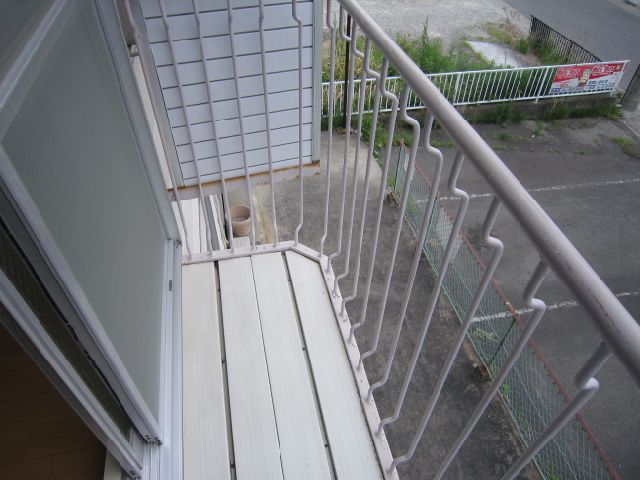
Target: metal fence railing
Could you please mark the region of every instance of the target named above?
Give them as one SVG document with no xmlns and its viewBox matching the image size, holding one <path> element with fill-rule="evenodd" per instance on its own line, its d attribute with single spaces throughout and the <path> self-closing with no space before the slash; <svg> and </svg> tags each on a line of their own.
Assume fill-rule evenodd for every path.
<svg viewBox="0 0 640 480">
<path fill-rule="evenodd" d="M 498 391 L 525 444 L 530 444 L 543 431 L 545 426 L 568 400 L 564 389 L 535 344 L 531 342 L 524 349 Z M 549 479 L 606 479 L 617 477 L 607 458 L 580 415 L 576 415 L 533 459 L 543 477 Z M 495 376 L 504 365 L 509 353 L 513 350 L 525 326 L 523 319 L 514 309 L 497 283 L 493 280 L 479 304 L 474 321 L 466 334 L 491 376 Z M 461 230 L 456 236 L 454 250 L 441 288 L 462 323 L 473 301 L 473 294 L 477 289 L 487 267 L 472 243 Z M 448 210 L 442 201 L 438 200 L 432 212 L 425 241 L 421 247 L 434 272 L 438 275 L 445 251 L 446 242 L 454 228 L 455 218 Z M 431 181 L 418 162 L 410 186 L 405 218 L 417 236 L 431 190 Z M 394 196 L 399 202 L 404 192 L 407 174 L 405 167 L 410 152 L 401 147 L 396 170 L 395 182 L 392 182 Z"/>
<path fill-rule="evenodd" d="M 447 100 L 455 106 L 530 100 L 538 101 L 539 99 L 594 94 L 614 94 L 628 61 L 614 62 L 623 65 L 622 70 L 615 72 L 616 77 L 615 81 L 596 83 L 585 88 L 568 90 L 554 87 L 557 83 L 559 69 L 574 69 L 580 71 L 588 69 L 590 73 L 595 69 L 608 67 L 611 63 L 602 62 L 591 64 L 561 65 L 512 68 L 426 74 Z M 376 78 L 366 78 L 364 92 L 364 113 L 373 113 L 376 83 Z M 333 107 L 334 115 L 342 115 L 344 111 L 344 81 L 334 81 Z M 386 78 L 385 89 L 398 97 L 405 83 L 400 76 Z M 330 82 L 322 82 L 322 115 L 326 117 L 328 110 L 329 88 Z M 410 91 L 407 110 L 417 110 L 425 108 L 418 96 Z M 353 109 L 357 109 L 361 79 L 355 78 L 354 85 Z M 391 111 L 391 101 L 384 96 L 380 103 L 379 113 Z"/>
<path fill-rule="evenodd" d="M 601 62 L 601 59 L 570 39 L 558 32 L 536 17 L 531 16 L 529 40 L 534 50 L 548 49 L 565 63 L 596 63 Z"/>
</svg>

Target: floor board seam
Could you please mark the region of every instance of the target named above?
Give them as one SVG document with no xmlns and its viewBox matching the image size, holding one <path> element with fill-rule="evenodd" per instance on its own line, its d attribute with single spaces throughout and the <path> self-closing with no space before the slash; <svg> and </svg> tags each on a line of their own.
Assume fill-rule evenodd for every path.
<svg viewBox="0 0 640 480">
<path fill-rule="evenodd" d="M 217 307 L 219 318 L 219 339 L 221 356 L 220 360 L 222 365 L 224 394 L 225 400 L 225 416 L 227 428 L 227 440 L 229 455 L 229 462 L 232 478 L 235 478 L 235 452 L 233 442 L 233 427 L 231 419 L 231 406 L 228 382 L 228 374 L 226 358 L 226 349 L 224 329 L 224 317 L 222 313 L 222 304 L 219 269 L 218 262 L 214 262 L 214 269 L 215 293 L 217 297 Z"/>
<path fill-rule="evenodd" d="M 282 260 L 284 264 L 290 293 L 293 303 L 297 326 L 303 346 L 304 356 L 311 383 L 313 390 L 314 402 L 316 405 L 319 416 L 321 431 L 325 445 L 325 451 L 328 456 L 328 460 L 331 474 L 334 479 L 338 479 L 330 443 L 326 428 L 324 416 L 320 402 L 318 390 L 316 381 L 308 351 L 306 339 L 301 321 L 297 299 L 292 284 L 288 261 L 285 252 L 281 252 Z"/>
<path fill-rule="evenodd" d="M 279 458 L 282 476 L 284 479 L 284 467 L 283 463 L 280 436 L 273 395 L 271 380 L 271 375 L 264 337 L 264 334 L 262 326 L 262 317 L 260 309 L 260 302 L 258 301 L 257 288 L 255 281 L 253 257 L 250 257 L 251 273 L 251 277 L 254 290 L 256 294 L 256 302 L 258 313 L 260 332 L 267 373 L 267 377 L 269 384 L 269 392 L 271 400 L 271 407 L 272 407 L 278 445 Z"/>
</svg>

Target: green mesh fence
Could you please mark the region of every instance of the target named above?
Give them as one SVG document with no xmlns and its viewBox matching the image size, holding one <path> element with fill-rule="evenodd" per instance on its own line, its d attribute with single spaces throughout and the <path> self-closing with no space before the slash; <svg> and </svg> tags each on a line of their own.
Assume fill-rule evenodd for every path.
<svg viewBox="0 0 640 480">
<path fill-rule="evenodd" d="M 500 389 L 500 394 L 524 444 L 529 446 L 564 407 L 568 397 L 533 343 L 531 341 L 522 353 Z M 542 477 L 549 480 L 572 479 L 611 479 L 610 467 L 600 454 L 581 417 L 576 415 L 535 457 L 535 462 Z M 476 314 L 480 320 L 471 325 L 468 337 L 491 377 L 498 372 L 518 340 L 524 320 L 512 309 L 506 297 L 493 282 L 486 290 Z M 442 287 L 445 294 L 460 320 L 464 319 L 485 270 L 483 261 L 472 244 L 462 232 L 455 240 L 455 247 Z M 453 227 L 453 218 L 439 199 L 432 214 L 423 251 L 435 274 L 439 273 L 445 248 Z M 409 187 L 410 191 L 405 216 L 414 233 L 418 232 L 425 211 L 431 183 L 420 166 L 416 164 L 416 171 Z M 397 199 L 401 198 L 406 182 L 406 150 L 401 148 L 398 160 L 394 193 Z"/>
</svg>

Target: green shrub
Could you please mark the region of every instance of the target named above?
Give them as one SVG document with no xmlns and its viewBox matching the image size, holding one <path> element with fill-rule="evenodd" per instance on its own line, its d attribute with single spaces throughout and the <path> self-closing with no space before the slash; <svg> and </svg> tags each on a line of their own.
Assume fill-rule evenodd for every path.
<svg viewBox="0 0 640 480">
<path fill-rule="evenodd" d="M 421 35 L 417 37 L 402 35 L 396 36 L 396 42 L 423 71 L 429 73 L 435 73 L 487 69 L 494 68 L 495 64 L 489 61 L 471 49 L 466 42 L 459 42 L 447 51 L 440 38 L 434 38 L 429 35 L 428 28 L 428 22 L 425 22 Z M 341 38 L 336 37 L 334 79 L 338 81 L 345 79 L 345 43 Z M 323 50 L 322 75 L 322 81 L 330 81 L 330 46 L 327 42 Z M 380 71 L 384 58 L 381 52 L 373 45 L 369 64 L 374 70 Z M 362 59 L 356 58 L 354 68 L 354 78 L 359 78 L 362 68 Z M 359 51 L 364 51 L 365 39 L 361 37 L 357 41 L 356 46 Z M 397 76 L 398 72 L 390 64 L 388 76 Z M 353 55 L 349 56 L 353 61 Z"/>
<path fill-rule="evenodd" d="M 557 51 L 552 43 L 546 39 L 544 40 L 537 40 L 529 43 L 531 49 L 539 59 L 542 65 L 556 65 L 568 63 L 567 57 Z"/>
</svg>

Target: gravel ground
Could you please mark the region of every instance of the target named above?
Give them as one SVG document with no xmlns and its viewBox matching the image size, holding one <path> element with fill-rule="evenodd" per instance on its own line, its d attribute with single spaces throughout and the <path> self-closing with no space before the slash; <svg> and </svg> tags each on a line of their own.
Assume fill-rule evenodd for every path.
<svg viewBox="0 0 640 480">
<path fill-rule="evenodd" d="M 399 33 L 418 36 L 422 31 L 425 21 L 429 21 L 429 30 L 432 35 L 441 37 L 446 45 L 453 44 L 462 37 L 468 38 L 487 37 L 482 26 L 489 22 L 498 23 L 504 21 L 508 14 L 523 32 L 528 32 L 529 20 L 512 9 L 502 0 L 451 0 L 444 2 L 440 0 L 360 0 L 360 4 L 382 27 L 390 36 L 394 37 Z M 334 8 L 338 7 L 334 1 Z"/>
</svg>

